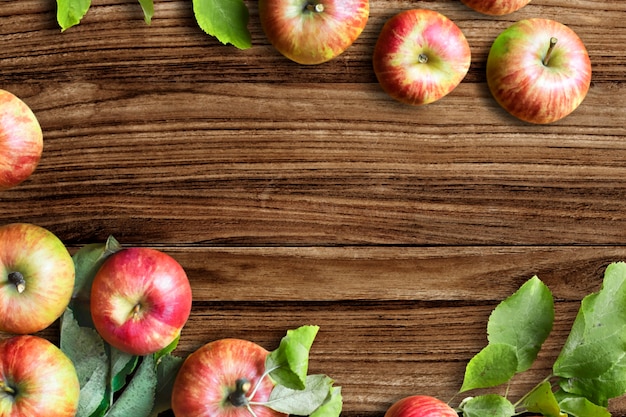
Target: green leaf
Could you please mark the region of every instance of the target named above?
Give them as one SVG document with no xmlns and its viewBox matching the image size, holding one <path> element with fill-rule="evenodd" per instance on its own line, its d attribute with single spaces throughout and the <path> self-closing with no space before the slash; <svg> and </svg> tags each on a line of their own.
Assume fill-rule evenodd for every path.
<svg viewBox="0 0 626 417">
<path fill-rule="evenodd" d="M 467 417 L 510 417 L 516 414 L 515 408 L 511 402 L 502 396 L 495 394 L 489 394 L 475 397 L 465 400 L 460 406 L 464 416 Z"/>
<path fill-rule="evenodd" d="M 208 34 L 215 37 L 221 42 L 225 44 L 229 43 L 240 49 L 249 49 L 252 45 L 251 40 L 251 36 L 247 28 L 249 17 L 249 11 L 243 0 L 193 0 L 193 8 L 196 20 L 200 28 Z"/>
<path fill-rule="evenodd" d="M 568 415 L 575 417 L 611 417 L 610 412 L 604 407 L 594 404 L 585 398 L 584 397 L 572 396 L 559 390 L 556 394 L 561 410 Z"/>
<path fill-rule="evenodd" d="M 111 380 L 111 389 L 114 394 L 125 386 L 127 381 L 127 377 L 133 372 L 138 362 L 139 358 L 138 356 L 132 355 L 121 351 L 109 345 L 110 364 L 112 377 Z"/>
<path fill-rule="evenodd" d="M 91 0 L 57 0 L 57 21 L 62 30 L 63 31 L 79 23 L 88 10 L 91 4 Z"/>
<path fill-rule="evenodd" d="M 602 288 L 599 292 L 589 295 L 584 298 L 567 340 L 565 344 L 553 366 L 554 375 L 566 378 L 597 378 L 610 370 L 612 366 L 622 358 L 626 349 L 626 264 L 621 262 L 611 264 L 606 269 Z"/>
<path fill-rule="evenodd" d="M 466 367 L 464 379 L 460 392 L 468 391 L 472 389 L 493 387 L 509 381 L 515 374 L 517 369 L 517 351 L 513 346 L 506 344 L 489 344 L 469 361 Z"/>
<path fill-rule="evenodd" d="M 343 400 L 341 392 L 341 387 L 333 387 L 330 391 L 329 395 L 322 405 L 315 410 L 309 417 L 339 417 L 341 413 L 343 405 Z"/>
<path fill-rule="evenodd" d="M 557 400 L 552 390 L 552 385 L 547 381 L 544 382 L 535 387 L 524 399 L 522 403 L 523 405 L 529 412 L 538 413 L 546 417 L 567 417 L 567 415 L 562 413 Z"/>
<path fill-rule="evenodd" d="M 301 326 L 300 328 L 287 331 L 287 335 L 281 340 L 279 347 L 268 355 L 265 364 L 266 369 L 270 371 L 270 376 L 279 384 L 289 388 L 301 390 L 305 388 L 309 357 L 309 352 L 313 342 L 319 329 L 319 326 Z"/>
<path fill-rule="evenodd" d="M 179 334 L 170 344 L 154 354 L 155 356 L 155 362 L 158 364 L 162 358 L 168 355 L 174 351 L 178 345 L 180 338 L 180 332 Z"/>
<path fill-rule="evenodd" d="M 328 397 L 332 388 L 333 380 L 325 375 L 311 375 L 306 378 L 306 389 L 293 389 L 285 387 L 281 385 L 276 385 L 272 391 L 268 400 L 264 405 L 276 411 L 288 414 L 302 416 L 308 416 L 317 410 L 325 401 Z"/>
<path fill-rule="evenodd" d="M 77 417 L 88 417 L 99 414 L 103 407 L 108 406 L 108 396 L 107 381 L 109 373 L 108 359 L 106 354 L 104 342 L 95 330 L 79 326 L 73 315 L 72 310 L 67 308 L 62 317 L 60 329 L 60 348 L 74 363 L 81 388 L 77 413 Z"/>
<path fill-rule="evenodd" d="M 120 397 L 116 400 L 106 414 L 106 417 L 148 416 L 153 408 L 157 383 L 155 362 L 152 355 L 144 356 L 136 372 L 133 376 L 128 385 L 121 393 Z"/>
<path fill-rule="evenodd" d="M 155 403 L 150 415 L 150 417 L 157 417 L 159 413 L 169 410 L 171 407 L 171 398 L 174 381 L 185 359 L 168 354 L 160 358 L 157 363 L 157 385 L 155 393 Z"/>
<path fill-rule="evenodd" d="M 142 8 L 144 15 L 144 19 L 146 23 L 146 24 L 150 24 L 152 18 L 154 14 L 154 7 L 153 0 L 139 0 L 139 2 Z"/>
<path fill-rule="evenodd" d="M 517 373 L 528 370 L 536 358 L 542 345 L 552 330 L 555 315 L 553 298 L 549 289 L 538 277 L 534 276 L 523 285 L 512 295 L 498 305 L 491 314 L 488 324 L 488 339 L 490 344 L 508 344 L 516 348 L 517 354 Z"/>
</svg>

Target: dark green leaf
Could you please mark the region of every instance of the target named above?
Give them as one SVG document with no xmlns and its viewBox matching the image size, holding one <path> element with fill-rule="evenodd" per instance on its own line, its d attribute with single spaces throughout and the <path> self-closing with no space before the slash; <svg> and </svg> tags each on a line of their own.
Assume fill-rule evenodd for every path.
<svg viewBox="0 0 626 417">
<path fill-rule="evenodd" d="M 494 394 L 488 394 L 471 398 L 464 401 L 463 402 L 460 407 L 465 417 L 510 417 L 516 414 L 515 408 L 511 402 L 504 397 Z"/>
<path fill-rule="evenodd" d="M 139 358 L 138 356 L 132 355 L 110 346 L 109 348 L 109 352 L 111 364 L 111 389 L 114 393 L 126 386 L 127 378 L 134 370 L 138 362 Z"/>
<path fill-rule="evenodd" d="M 328 397 L 332 388 L 333 380 L 325 375 L 311 375 L 306 378 L 306 388 L 302 390 L 292 389 L 277 384 L 272 391 L 270 397 L 265 405 L 273 410 L 288 414 L 302 416 L 308 416 L 317 410 L 325 401 Z"/>
<path fill-rule="evenodd" d="M 240 49 L 246 49 L 251 47 L 251 36 L 247 28 L 249 17 L 249 11 L 245 3 L 241 0 L 193 0 L 193 8 L 196 20 L 200 28 L 208 34 L 215 37 L 221 42 L 225 44 L 229 43 Z"/>
<path fill-rule="evenodd" d="M 341 392 L 341 387 L 333 387 L 330 391 L 329 395 L 323 404 L 312 413 L 309 417 L 339 417 L 341 413 L 343 405 L 343 400 Z"/>
<path fill-rule="evenodd" d="M 152 355 L 142 357 L 144 358 L 126 388 L 122 391 L 120 396 L 113 404 L 107 413 L 105 417 L 124 417 L 135 416 L 137 417 L 148 416 L 153 408 L 157 381 L 156 374 L 156 366 Z"/>
<path fill-rule="evenodd" d="M 489 344 L 469 361 L 467 365 L 463 382 L 460 392 L 467 391 L 472 389 L 493 387 L 509 381 L 515 374 L 517 369 L 517 351 L 513 346 L 506 344 Z"/>
<path fill-rule="evenodd" d="M 62 30 L 63 31 L 79 23 L 88 10 L 91 4 L 91 0 L 57 0 L 57 21 Z"/>
<path fill-rule="evenodd" d="M 623 356 L 626 349 L 626 264 L 621 262 L 611 264 L 606 269 L 602 288 L 599 292 L 591 294 L 584 298 L 568 338 L 553 367 L 554 374 L 566 378 L 581 378 L 590 379 L 597 378 L 611 369 Z"/>
<path fill-rule="evenodd" d="M 546 417 L 567 417 L 567 415 L 562 413 L 557 400 L 553 393 L 551 385 L 547 380 L 536 387 L 524 398 L 523 405 L 529 412 L 538 413 Z"/>
<path fill-rule="evenodd" d="M 139 2 L 142 8 L 144 15 L 144 19 L 147 24 L 150 24 L 152 18 L 154 14 L 154 7 L 153 0 L 139 0 Z"/>
<path fill-rule="evenodd" d="M 313 342 L 319 329 L 319 326 L 301 326 L 300 328 L 288 331 L 286 336 L 282 339 L 278 348 L 269 354 L 266 360 L 265 367 L 269 371 L 272 378 L 279 384 L 292 389 L 304 389 L 308 370 L 309 352 Z"/>
<path fill-rule="evenodd" d="M 171 408 L 171 396 L 174 382 L 180 368 L 184 362 L 184 358 L 177 357 L 169 354 L 168 355 L 162 356 L 157 363 L 157 384 L 155 398 L 155 403 L 152 411 L 149 417 L 157 417 L 159 413 L 163 412 Z"/>
<path fill-rule="evenodd" d="M 554 303 L 552 295 L 547 286 L 535 276 L 522 285 L 519 290 L 498 305 L 491 314 L 488 324 L 488 339 L 490 344 L 508 344 L 514 347 L 517 352 L 518 364 L 517 373 L 529 369 L 536 358 L 541 346 L 551 332 L 554 320 Z"/>
</svg>

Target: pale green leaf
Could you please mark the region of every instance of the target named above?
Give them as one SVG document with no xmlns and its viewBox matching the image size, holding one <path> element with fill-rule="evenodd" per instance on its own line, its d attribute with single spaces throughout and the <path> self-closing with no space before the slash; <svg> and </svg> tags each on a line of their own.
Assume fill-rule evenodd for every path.
<svg viewBox="0 0 626 417">
<path fill-rule="evenodd" d="M 251 47 L 251 36 L 247 27 L 249 19 L 249 11 L 245 3 L 241 0 L 193 0 L 193 8 L 196 20 L 200 28 L 208 34 L 215 37 L 221 42 L 225 44 L 229 43 L 240 49 L 246 49 Z"/>
<path fill-rule="evenodd" d="M 273 410 L 292 415 L 308 416 L 317 410 L 326 400 L 332 388 L 333 380 L 325 375 L 311 375 L 306 378 L 306 388 L 302 390 L 291 389 L 277 384 L 272 391 L 268 400 L 265 405 Z"/>
<path fill-rule="evenodd" d="M 120 396 L 113 404 L 105 416 L 110 417 L 148 416 L 153 408 L 157 381 L 156 374 L 156 368 L 153 356 L 149 355 L 143 357 L 142 361 L 126 388 L 122 391 Z"/>
<path fill-rule="evenodd" d="M 144 19 L 147 24 L 150 24 L 153 16 L 154 14 L 154 7 L 153 0 L 138 0 L 142 8 L 144 15 Z"/>
<path fill-rule="evenodd" d="M 77 25 L 87 12 L 91 4 L 91 0 L 57 0 L 57 21 L 63 32 L 70 27 Z"/>
<path fill-rule="evenodd" d="M 516 414 L 515 408 L 511 402 L 505 398 L 496 394 L 488 394 L 485 395 L 474 397 L 464 401 L 460 407 L 465 417 L 510 417 Z"/>
<path fill-rule="evenodd" d="M 517 351 L 513 346 L 506 344 L 489 344 L 471 359 L 467 365 L 462 386 L 460 392 L 468 391 L 472 389 L 493 387 L 509 381 L 515 374 L 517 369 Z"/>
<path fill-rule="evenodd" d="M 530 392 L 527 394 L 522 403 L 527 411 L 540 414 L 546 417 L 567 417 L 567 415 L 562 413 L 557 400 L 553 393 L 551 384 L 547 381 L 545 381 L 537 386 Z"/>
<path fill-rule="evenodd" d="M 315 410 L 309 417 L 339 417 L 341 413 L 343 405 L 343 400 L 341 392 L 341 387 L 333 387 L 330 391 L 329 395 L 322 405 Z"/>
<path fill-rule="evenodd" d="M 611 367 L 621 359 L 626 349 L 626 264 L 622 262 L 610 264 L 606 269 L 602 288 L 599 292 L 586 296 L 582 302 L 568 338 L 553 367 L 554 374 L 566 378 L 582 378 L 589 379 L 597 378 L 611 369 Z"/>
<path fill-rule="evenodd" d="M 279 384 L 292 389 L 304 389 L 308 370 L 309 352 L 313 342 L 319 329 L 319 326 L 302 326 L 294 330 L 288 330 L 286 335 L 281 341 L 279 347 L 268 355 L 265 364 L 266 369 L 270 371 L 271 377 Z"/>
<path fill-rule="evenodd" d="M 556 394 L 561 410 L 568 415 L 575 417 L 611 417 L 611 413 L 604 407 L 595 404 L 583 397 L 569 395 L 559 390 Z"/>
<path fill-rule="evenodd" d="M 522 285 L 516 292 L 498 305 L 491 314 L 488 324 L 488 339 L 490 344 L 508 344 L 516 348 L 518 364 L 517 373 L 529 369 L 536 358 L 541 346 L 551 332 L 554 320 L 554 302 L 551 292 L 545 284 L 535 276 Z"/>
</svg>

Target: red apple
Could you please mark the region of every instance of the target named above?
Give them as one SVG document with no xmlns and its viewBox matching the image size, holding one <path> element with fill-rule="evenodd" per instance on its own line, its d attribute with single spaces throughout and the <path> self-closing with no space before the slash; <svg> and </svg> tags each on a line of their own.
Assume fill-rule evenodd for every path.
<svg viewBox="0 0 626 417">
<path fill-rule="evenodd" d="M 383 90 L 392 97 L 400 102 L 412 105 L 422 105 L 436 101 L 448 94 L 463 80 L 470 67 L 471 55 L 469 44 L 459 27 L 447 17 L 435 11 L 424 9 L 413 9 L 401 12 L 389 19 L 382 28 L 373 53 L 373 65 L 376 76 Z"/>
<path fill-rule="evenodd" d="M 36 225 L 25 223 L 12 223 L 0 227 L 0 331 L 21 334 L 34 333 L 47 327 L 60 317 L 69 303 L 73 292 L 75 273 L 74 264 L 70 254 L 60 239 L 48 230 Z"/>
<path fill-rule="evenodd" d="M 589 89 L 591 80 L 591 65 L 588 53 L 583 43 L 573 30 L 562 24 L 553 20 L 537 18 L 518 21 L 506 29 L 495 39 L 488 56 L 486 73 L 488 85 L 496 101 L 508 112 L 523 121 L 539 124 L 552 123 L 570 114 L 581 104 Z"/>
<path fill-rule="evenodd" d="M 187 357 L 178 373 L 173 386 L 172 397 L 172 409 L 176 417 L 253 417 L 249 407 L 256 417 L 284 417 L 287 416 L 264 405 L 251 403 L 266 403 L 275 384 L 265 374 L 265 361 L 269 352 L 262 347 L 252 342 L 238 339 L 220 339 L 206 344 Z"/>
<path fill-rule="evenodd" d="M 259 0 L 259 15 L 262 27 L 267 37 L 276 49 L 286 57 L 297 63 L 311 65 L 326 62 L 338 56 L 351 46 L 363 31 L 369 16 L 369 0 Z"/>
<path fill-rule="evenodd" d="M 43 148 L 43 136 L 41 127 L 35 115 L 26 103 L 8 91 L 0 90 L 0 190 L 11 188 L 26 180 L 35 170 L 40 160 Z"/>
<path fill-rule="evenodd" d="M 95 328 L 105 341 L 120 350 L 135 355 L 147 355 L 158 351 L 166 347 L 178 337 L 190 314 L 192 301 L 191 287 L 184 269 L 174 258 L 158 250 L 147 248 L 127 248 L 119 251 L 107 258 L 95 276 L 92 285 L 90 299 L 90 309 Z"/>
<path fill-rule="evenodd" d="M 499 16 L 512 13 L 527 5 L 532 0 L 461 0 L 461 2 L 478 12 L 488 15 Z"/>
<path fill-rule="evenodd" d="M 0 341 L 0 416 L 13 417 L 74 417 L 77 411 L 80 391 L 79 381 L 72 361 L 56 346 L 47 340 L 36 336 L 28 335 L 19 335 Z"/>
<path fill-rule="evenodd" d="M 416 395 L 403 398 L 392 405 L 386 412 L 385 417 L 458 417 L 457 412 L 444 402 L 434 397 L 422 395 Z"/>
</svg>

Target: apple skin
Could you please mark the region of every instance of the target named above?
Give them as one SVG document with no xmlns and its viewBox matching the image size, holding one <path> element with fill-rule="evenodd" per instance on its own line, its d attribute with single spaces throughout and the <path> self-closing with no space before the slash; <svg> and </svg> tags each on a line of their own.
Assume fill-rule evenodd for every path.
<svg viewBox="0 0 626 417">
<path fill-rule="evenodd" d="M 5 90 L 0 90 L 0 191 L 14 187 L 26 180 L 35 170 L 41 158 L 43 147 L 43 132 L 35 115 L 28 105 L 15 95 Z"/>
<path fill-rule="evenodd" d="M 519 10 L 528 4 L 532 0 L 461 0 L 462 3 L 480 13 L 493 16 L 500 16 L 509 14 Z"/>
<path fill-rule="evenodd" d="M 79 381 L 72 361 L 56 346 L 47 340 L 34 335 L 19 335 L 0 341 L 0 416 L 23 417 L 74 417 L 77 411 L 80 391 Z"/>
<path fill-rule="evenodd" d="M 385 414 L 385 417 L 458 417 L 457 412 L 444 402 L 434 397 L 422 395 L 416 395 L 403 398 L 392 405 Z"/>
<path fill-rule="evenodd" d="M 269 352 L 259 345 L 249 341 L 239 339 L 227 338 L 210 342 L 201 347 L 186 358 L 178 373 L 173 386 L 172 395 L 172 410 L 177 417 L 253 417 L 245 406 L 235 406 L 228 398 L 231 392 L 236 390 L 237 380 L 244 378 L 250 382 L 252 389 L 260 384 L 253 397 L 248 400 L 262 403 L 267 401 L 273 388 L 274 384 L 270 378 L 266 377 L 259 381 L 265 371 L 265 361 Z M 249 405 L 257 417 L 286 417 L 286 415 L 262 405 Z"/>
<path fill-rule="evenodd" d="M 135 247 L 123 249 L 108 257 L 96 274 L 92 284 L 90 299 L 91 316 L 96 329 L 105 341 L 121 351 L 135 355 L 145 355 L 154 353 L 166 347 L 178 337 L 190 314 L 192 302 L 192 292 L 186 273 L 180 264 L 172 257 L 156 249 Z"/>
<path fill-rule="evenodd" d="M 75 267 L 70 254 L 60 239 L 47 229 L 33 224 L 25 223 L 11 223 L 0 227 L 0 331 L 16 334 L 30 334 L 45 329 L 61 316 L 69 303 L 72 295 L 75 277 Z M 23 288 L 19 286 L 15 275 L 21 275 Z"/>
<path fill-rule="evenodd" d="M 489 88 L 496 101 L 507 111 L 514 116 L 529 123 L 544 124 L 555 122 L 570 114 L 582 103 L 590 87 L 592 72 L 590 59 L 584 44 L 572 29 L 554 20 L 537 18 L 518 21 L 500 33 L 493 43 L 488 56 L 486 74 Z M 543 63 L 552 37 L 557 39 L 547 65 Z"/>
<path fill-rule="evenodd" d="M 289 59 L 299 64 L 310 65 L 320 64 L 331 60 L 343 53 L 360 36 L 369 18 L 369 0 L 259 0 L 259 15 L 262 28 L 268 39 L 277 50 Z M 314 7 L 322 7 L 323 11 L 316 11 Z"/>
<path fill-rule="evenodd" d="M 400 102 L 411 105 L 422 105 L 431 103 L 440 99 L 451 92 L 463 80 L 469 69 L 471 61 L 471 50 L 466 38 L 458 26 L 447 17 L 436 11 L 425 9 L 409 9 L 401 12 L 390 18 L 382 28 L 375 46 L 373 56 L 373 65 L 376 76 L 383 90 L 390 96 Z M 426 56 L 427 62 L 420 62 L 421 58 Z"/>
</svg>

